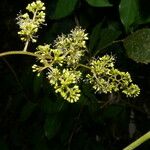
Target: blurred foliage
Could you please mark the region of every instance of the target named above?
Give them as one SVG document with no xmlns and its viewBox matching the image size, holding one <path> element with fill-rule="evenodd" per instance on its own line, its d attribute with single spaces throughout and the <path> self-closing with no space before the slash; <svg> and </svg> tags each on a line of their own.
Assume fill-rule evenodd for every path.
<svg viewBox="0 0 150 150">
<path fill-rule="evenodd" d="M 77 25 L 83 26 L 89 34 L 90 39 L 87 44 L 89 52 L 87 57 L 96 56 L 102 56 L 107 53 L 115 55 L 118 68 L 124 71 L 129 71 L 135 83 L 139 85 L 141 89 L 141 95 L 135 99 L 128 99 L 119 93 L 115 93 L 110 95 L 96 94 L 92 91 L 90 86 L 81 83 L 82 94 L 79 102 L 72 104 L 68 103 L 56 94 L 48 83 L 44 75 L 37 77 L 32 71 L 31 67 L 35 59 L 28 56 L 9 56 L 4 58 L 0 58 L 0 75 L 1 79 L 0 86 L 0 150 L 81 150 L 118 150 L 122 149 L 131 142 L 150 130 L 150 103 L 149 99 L 150 95 L 150 67 L 149 63 L 150 57 L 149 53 L 150 49 L 149 43 L 150 11 L 150 2 L 146 0 L 59 0 L 44 0 L 47 13 L 46 19 L 47 25 L 40 31 L 38 44 L 29 45 L 30 51 L 34 51 L 35 47 L 42 43 L 50 43 L 59 35 L 63 33 L 67 33 Z M 18 29 L 15 18 L 20 11 L 24 9 L 31 0 L 18 0 L 14 1 L 8 0 L 4 0 L 0 2 L 0 12 L 1 16 L 0 29 L 0 52 L 12 50 L 19 50 L 23 49 L 23 43 L 20 42 L 17 35 Z M 150 147 L 150 141 L 148 141 L 138 148 L 140 150 L 148 150 Z M 131 135 L 130 130 L 133 134 Z"/>
</svg>

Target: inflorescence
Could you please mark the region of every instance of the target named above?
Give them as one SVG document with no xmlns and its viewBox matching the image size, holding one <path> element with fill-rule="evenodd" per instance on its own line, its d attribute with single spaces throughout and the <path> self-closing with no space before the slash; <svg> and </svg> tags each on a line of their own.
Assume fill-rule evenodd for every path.
<svg viewBox="0 0 150 150">
<path fill-rule="evenodd" d="M 36 64 L 32 66 L 34 72 L 38 72 L 39 75 L 43 70 L 47 69 L 48 72 L 47 75 L 49 82 L 54 88 L 56 93 L 60 93 L 62 97 L 70 102 L 75 102 L 79 100 L 81 91 L 80 91 L 78 83 L 80 80 L 82 76 L 82 72 L 79 70 L 78 65 L 82 56 L 84 56 L 84 54 L 86 50 L 86 45 L 85 41 L 88 39 L 87 35 L 84 30 L 79 27 L 77 27 L 73 30 L 71 30 L 71 33 L 66 36 L 67 35 L 62 35 L 60 36 L 55 40 L 53 45 L 42 45 L 38 46 L 37 50 L 35 53 L 39 55 L 40 55 L 39 60 L 42 65 L 40 66 Z"/>
<path fill-rule="evenodd" d="M 20 35 L 22 41 L 26 42 L 31 40 L 32 42 L 36 42 L 36 37 L 37 39 L 36 33 L 37 33 L 39 28 L 45 21 L 45 11 L 44 13 L 45 8 L 44 3 L 39 0 L 35 1 L 37 2 L 32 2 L 32 3 L 27 5 L 26 10 L 30 13 L 20 14 L 18 15 L 17 20 L 18 20 L 17 24 L 19 25 L 20 29 L 21 30 L 17 33 Z"/>
<path fill-rule="evenodd" d="M 109 93 L 121 91 L 123 93 L 128 97 L 135 97 L 139 95 L 140 91 L 139 87 L 135 84 L 133 84 L 130 74 L 127 72 L 122 72 L 114 67 L 115 59 L 114 57 L 109 55 L 104 55 L 103 57 L 95 58 L 90 59 L 92 60 L 87 60 L 88 64 L 81 64 L 81 58 L 83 58 L 87 49 L 86 44 L 86 40 L 88 40 L 88 34 L 80 27 L 76 27 L 67 35 L 63 34 L 56 39 L 52 45 L 51 44 L 39 45 L 35 53 L 38 56 L 39 64 L 35 64 L 32 66 L 33 72 L 37 72 L 39 76 L 43 70 L 47 70 L 47 78 L 49 82 L 54 88 L 56 93 L 60 93 L 61 96 L 66 100 L 72 103 L 78 101 L 80 97 L 81 93 L 79 83 L 82 79 L 84 81 L 83 73 L 81 67 L 84 67 L 89 70 L 86 76 L 86 81 L 91 84 L 94 90 L 98 93 Z M 28 5 L 26 9 L 33 14 L 33 18 L 31 20 L 28 13 L 22 14 L 24 15 L 19 15 L 18 22 L 21 30 L 17 33 L 21 36 L 21 40 L 25 41 L 32 40 L 32 42 L 36 42 L 35 34 L 40 26 L 40 25 L 44 23 L 45 19 L 45 14 L 44 12 L 45 8 L 44 4 L 39 0 Z"/>
<path fill-rule="evenodd" d="M 61 35 L 55 40 L 54 45 L 43 45 L 38 46 L 37 50 L 35 53 L 40 55 L 39 60 L 42 65 L 40 66 L 36 64 L 32 66 L 34 72 L 38 72 L 40 74 L 44 69 L 48 69 L 47 79 L 48 77 L 49 82 L 54 88 L 56 93 L 60 93 L 63 98 L 70 102 L 76 102 L 80 97 L 81 92 L 78 85 L 79 81 L 83 79 L 81 70 L 78 66 L 84 66 L 90 70 L 86 77 L 87 81 L 92 85 L 96 92 L 101 93 L 109 93 L 121 91 L 128 97 L 135 97 L 139 95 L 140 91 L 139 87 L 132 83 L 131 75 L 127 72 L 122 72 L 114 68 L 115 59 L 113 56 L 105 55 L 97 59 L 90 60 L 88 64 L 84 65 L 80 65 L 80 61 L 84 54 L 86 50 L 86 40 L 88 39 L 87 35 L 84 30 L 77 26 L 74 30 L 71 30 L 71 33 L 67 35 Z"/>
</svg>

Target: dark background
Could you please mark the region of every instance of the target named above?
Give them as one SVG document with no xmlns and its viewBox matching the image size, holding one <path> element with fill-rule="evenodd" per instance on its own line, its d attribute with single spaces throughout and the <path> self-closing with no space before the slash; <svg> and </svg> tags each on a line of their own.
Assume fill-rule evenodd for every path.
<svg viewBox="0 0 150 150">
<path fill-rule="evenodd" d="M 142 17 L 138 20 L 132 20 L 130 25 L 126 26 L 122 21 L 119 11 L 120 0 L 110 0 L 111 7 L 106 7 L 94 6 L 90 4 L 85 0 L 66 0 L 66 2 L 58 0 L 45 0 L 46 10 L 46 23 L 39 32 L 38 43 L 29 45 L 29 51 L 34 52 L 37 45 L 45 43 L 52 43 L 57 36 L 62 33 L 67 33 L 78 24 L 89 33 L 89 40 L 87 45 L 91 58 L 96 53 L 96 57 L 106 54 L 113 54 L 116 58 L 116 67 L 123 71 L 128 71 L 131 75 L 134 82 L 141 88 L 141 92 L 140 96 L 134 99 L 129 99 L 118 93 L 113 93 L 113 100 L 109 104 L 110 95 L 99 95 L 94 93 L 91 88 L 84 85 L 81 86 L 82 94 L 80 101 L 74 104 L 70 104 L 63 100 L 60 96 L 55 94 L 52 87 L 48 83 L 44 76 L 37 77 L 32 71 L 31 67 L 36 59 L 29 56 L 14 56 L 0 57 L 0 145 L 0 150 L 77 150 L 120 150 L 139 137 L 150 130 L 150 65 L 136 62 L 128 57 L 122 42 L 112 42 L 127 38 L 132 33 L 140 29 L 149 28 L 150 13 L 149 8 L 150 5 L 148 0 L 135 0 L 140 9 L 139 12 Z M 20 40 L 17 34 L 19 28 L 16 24 L 16 17 L 19 12 L 25 13 L 25 7 L 32 1 L 28 0 L 4 0 L 0 2 L 0 52 L 16 50 L 22 50 L 24 45 Z M 147 141 L 136 150 L 150 150 L 150 141 Z M 134 132 L 132 137 L 129 136 L 129 127 L 132 122 L 133 126 L 132 131 Z M 134 117 L 130 116 L 133 111 Z M 62 3 L 60 8 L 58 2 Z M 127 0 L 127 3 L 132 0 Z M 133 12 L 135 11 L 133 7 Z"/>
</svg>

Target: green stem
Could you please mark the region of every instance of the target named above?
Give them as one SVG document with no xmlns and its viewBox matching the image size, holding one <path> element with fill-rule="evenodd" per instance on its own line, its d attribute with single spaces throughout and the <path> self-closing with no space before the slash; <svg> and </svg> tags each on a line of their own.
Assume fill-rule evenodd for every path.
<svg viewBox="0 0 150 150">
<path fill-rule="evenodd" d="M 91 70 L 92 69 L 88 66 L 82 64 L 78 64 L 78 67 L 80 67 L 80 66 Z"/>
<path fill-rule="evenodd" d="M 39 59 L 40 55 L 30 52 L 22 51 L 10 51 L 6 52 L 0 53 L 0 57 L 3 57 L 11 55 L 26 55 L 36 57 L 38 57 Z"/>
<path fill-rule="evenodd" d="M 29 43 L 30 40 L 28 39 L 25 44 L 23 51 L 26 52 L 28 47 Z"/>
<path fill-rule="evenodd" d="M 139 146 L 140 145 L 144 142 L 148 140 L 149 138 L 150 140 L 150 131 L 148 132 L 138 139 L 132 143 L 128 146 L 123 149 L 124 150 L 132 150 Z"/>
<path fill-rule="evenodd" d="M 23 51 L 26 52 L 31 38 L 29 37 L 31 36 L 29 36 L 25 44 Z M 38 10 L 36 10 L 33 15 L 32 22 L 34 23 L 36 17 L 37 11 Z"/>
</svg>

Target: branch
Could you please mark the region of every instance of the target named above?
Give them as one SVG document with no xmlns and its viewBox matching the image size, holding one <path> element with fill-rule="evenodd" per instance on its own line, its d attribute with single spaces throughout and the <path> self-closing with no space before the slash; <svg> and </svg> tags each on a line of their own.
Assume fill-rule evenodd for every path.
<svg viewBox="0 0 150 150">
<path fill-rule="evenodd" d="M 128 146 L 123 149 L 124 150 L 132 150 L 139 146 L 140 145 L 144 142 L 148 140 L 149 138 L 150 140 L 150 131 L 148 132 L 138 139 L 132 143 Z"/>
<path fill-rule="evenodd" d="M 0 57 L 3 57 L 11 55 L 26 55 L 36 57 L 40 57 L 40 55 L 30 52 L 24 51 L 10 51 L 6 52 L 0 53 Z"/>
</svg>

